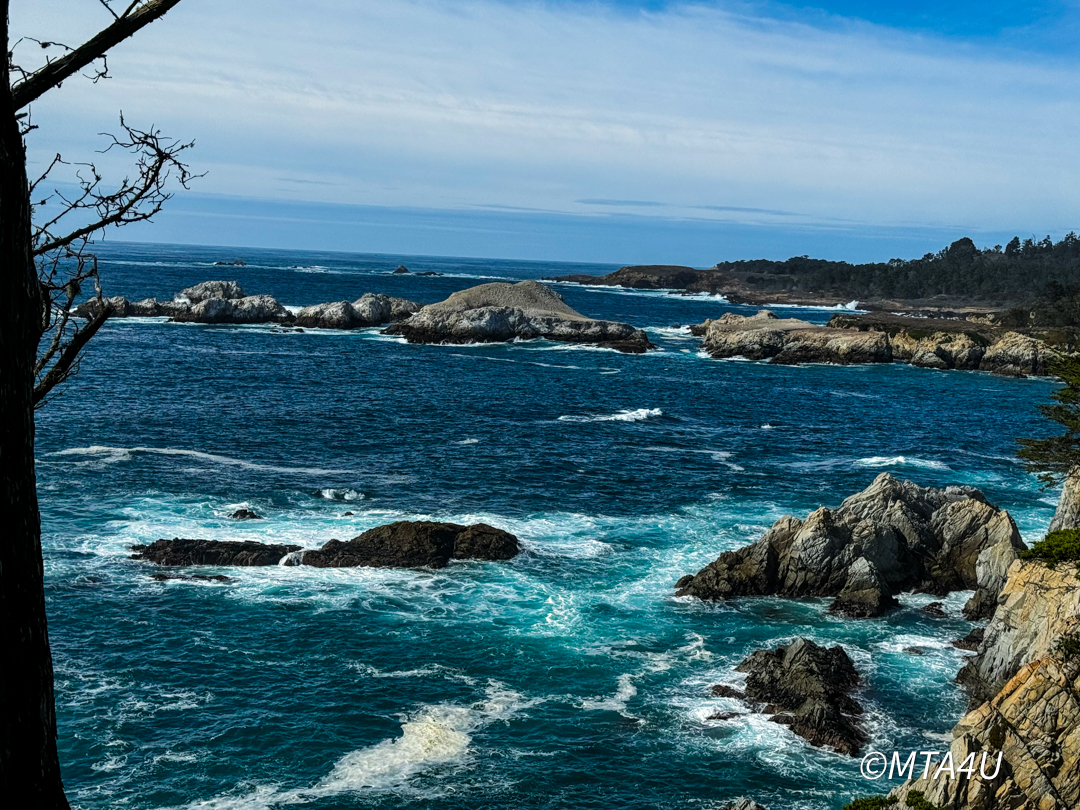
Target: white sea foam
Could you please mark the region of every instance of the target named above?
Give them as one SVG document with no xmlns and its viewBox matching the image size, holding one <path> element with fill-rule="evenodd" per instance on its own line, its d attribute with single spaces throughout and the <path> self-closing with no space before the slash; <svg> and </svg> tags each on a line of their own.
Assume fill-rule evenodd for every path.
<svg viewBox="0 0 1080 810">
<path fill-rule="evenodd" d="M 640 422 L 665 415 L 662 410 L 657 408 L 640 408 L 636 409 L 619 411 L 613 414 L 601 415 L 566 415 L 558 417 L 559 421 L 586 423 L 615 421 L 624 422 Z"/>
<path fill-rule="evenodd" d="M 879 456 L 856 459 L 855 464 L 859 466 L 875 468 L 903 466 L 939 470 L 950 470 L 951 468 L 943 462 L 912 456 L 899 455 L 890 457 Z"/>
<path fill-rule="evenodd" d="M 656 446 L 642 448 L 646 451 L 653 452 L 684 454 L 696 454 L 705 455 L 735 471 L 744 471 L 743 467 L 728 460 L 732 454 L 726 451 L 713 450 Z"/>
<path fill-rule="evenodd" d="M 471 445 L 479 443 L 480 440 L 477 438 L 468 438 L 455 442 L 455 444 L 462 445 Z"/>
<path fill-rule="evenodd" d="M 50 456 L 89 456 L 101 463 L 114 463 L 128 460 L 140 454 L 168 456 L 180 456 L 213 463 L 255 470 L 310 475 L 324 475 L 349 474 L 350 470 L 277 466 L 259 463 L 206 452 L 185 449 L 138 446 L 129 448 L 102 446 L 92 446 L 71 448 L 48 454 Z"/>
<path fill-rule="evenodd" d="M 587 699 L 581 702 L 580 708 L 591 711 L 612 711 L 629 718 L 638 719 L 627 713 L 628 703 L 638 694 L 638 690 L 633 681 L 633 675 L 629 673 L 624 673 L 617 678 L 617 687 L 614 695 L 604 698 Z"/>
</svg>

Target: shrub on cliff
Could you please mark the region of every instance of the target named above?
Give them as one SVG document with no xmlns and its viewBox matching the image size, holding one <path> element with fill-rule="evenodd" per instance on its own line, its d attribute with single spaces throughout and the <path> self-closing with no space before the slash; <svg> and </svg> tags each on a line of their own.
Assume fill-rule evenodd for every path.
<svg viewBox="0 0 1080 810">
<path fill-rule="evenodd" d="M 1048 533 L 1044 540 L 1034 543 L 1031 548 L 1020 552 L 1019 556 L 1023 559 L 1041 561 L 1052 568 L 1061 563 L 1080 563 L 1080 529 L 1067 529 Z"/>
<path fill-rule="evenodd" d="M 873 796 L 864 798 L 856 799 L 844 806 L 843 810 L 886 810 L 897 806 L 898 802 L 897 798 L 886 796 Z M 945 809 L 928 801 L 922 792 L 912 790 L 906 797 L 904 805 L 915 810 L 945 810 Z"/>
<path fill-rule="evenodd" d="M 1080 356 L 1062 356 L 1050 361 L 1048 371 L 1062 380 L 1066 384 L 1052 394 L 1053 403 L 1039 405 L 1039 412 L 1065 429 L 1063 434 L 1040 439 L 1022 438 L 1018 440 L 1021 446 L 1017 454 L 1025 463 L 1025 467 L 1032 472 L 1037 472 L 1045 485 L 1050 486 L 1058 482 L 1075 466 L 1080 465 Z"/>
</svg>

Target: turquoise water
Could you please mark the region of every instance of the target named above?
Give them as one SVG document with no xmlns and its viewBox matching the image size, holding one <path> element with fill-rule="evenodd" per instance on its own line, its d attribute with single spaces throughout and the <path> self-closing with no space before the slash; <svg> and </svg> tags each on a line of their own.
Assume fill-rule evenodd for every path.
<svg viewBox="0 0 1080 810">
<path fill-rule="evenodd" d="M 964 655 L 947 643 L 972 628 L 958 613 L 967 594 L 949 596 L 944 620 L 917 611 L 930 597 L 904 596 L 902 609 L 875 621 L 842 620 L 825 614 L 826 600 L 751 599 L 711 605 L 673 597 L 674 580 L 760 535 L 777 517 L 838 503 L 884 470 L 924 485 L 972 484 L 1011 512 L 1029 541 L 1047 527 L 1055 500 L 1014 462 L 1014 439 L 1045 430 L 1033 407 L 1053 390 L 1050 382 L 892 366 L 792 368 L 706 358 L 681 325 L 744 309 L 710 299 L 558 285 L 569 304 L 588 314 L 645 327 L 661 350 L 641 357 L 543 342 L 461 347 L 410 346 L 376 331 L 280 333 L 269 327 L 208 327 L 139 319 L 113 321 L 96 338 L 75 382 L 39 415 L 38 452 L 47 588 L 65 785 L 79 808 L 158 807 L 709 808 L 745 793 L 772 809 L 824 810 L 884 787 L 861 779 L 857 760 L 817 749 L 758 715 L 711 721 L 710 714 L 740 708 L 709 693 L 711 684 L 739 682 L 733 667 L 751 651 L 802 636 L 846 648 L 867 681 L 862 693 L 874 750 L 942 748 L 966 701 L 952 681 Z M 165 298 L 193 282 L 226 276 L 293 306 L 383 292 L 429 302 L 485 280 L 611 270 L 602 266 L 133 245 L 103 251 L 107 293 Z M 510 563 L 458 563 L 443 571 L 226 569 L 230 583 L 154 582 L 148 565 L 127 559 L 130 545 L 175 536 L 321 544 L 394 519 L 485 520 L 520 536 L 527 551 Z M 386 275 L 400 263 L 447 274 L 428 278 Z M 244 506 L 266 519 L 236 523 L 225 515 Z M 250 266 L 217 268 L 211 262 L 239 256 Z M 823 323 L 831 313 L 806 309 L 799 315 Z"/>
</svg>

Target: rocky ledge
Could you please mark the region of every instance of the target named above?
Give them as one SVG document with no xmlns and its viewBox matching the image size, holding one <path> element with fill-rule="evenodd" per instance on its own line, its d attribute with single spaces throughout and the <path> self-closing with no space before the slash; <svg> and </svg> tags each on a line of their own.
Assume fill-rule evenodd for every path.
<svg viewBox="0 0 1080 810">
<path fill-rule="evenodd" d="M 400 521 L 371 529 L 346 542 L 331 540 L 318 549 L 303 550 L 301 546 L 268 544 L 246 541 L 221 541 L 179 538 L 158 540 L 151 544 L 134 546 L 132 558 L 166 566 L 191 566 L 195 565 L 234 566 L 306 565 L 320 568 L 341 567 L 444 568 L 451 559 L 492 560 L 508 560 L 520 552 L 519 540 L 512 534 L 485 524 L 464 525 L 426 521 Z"/>
<path fill-rule="evenodd" d="M 771 717 L 771 721 L 785 725 L 815 746 L 826 746 L 849 755 L 856 755 L 868 739 L 858 718 L 863 712 L 861 705 L 851 697 L 850 692 L 860 685 L 861 679 L 852 662 L 842 647 L 824 648 L 805 638 L 799 638 L 789 645 L 754 652 L 736 667 L 736 671 L 747 674 L 744 694 L 727 687 L 714 687 L 714 694 L 741 699 Z"/>
<path fill-rule="evenodd" d="M 270 295 L 246 295 L 239 282 L 215 280 L 194 285 L 176 294 L 172 300 L 162 302 L 155 298 L 132 302 L 121 296 L 89 301 L 74 308 L 76 317 L 95 318 L 105 305 L 112 309 L 111 317 L 168 317 L 177 322 L 207 324 L 263 324 L 270 323 L 332 329 L 351 329 L 384 325 L 410 316 L 421 308 L 420 304 L 404 299 L 369 293 L 350 303 L 346 301 L 326 303 L 303 308 L 296 316 Z"/>
<path fill-rule="evenodd" d="M 402 335 L 409 343 L 456 344 L 498 342 L 544 338 L 549 340 L 596 345 L 630 353 L 641 353 L 653 347 L 643 331 L 624 323 L 591 319 L 570 308 L 557 293 L 537 281 L 524 281 L 516 284 L 497 282 L 481 285 L 454 293 L 444 301 L 426 306 L 410 318 L 386 329 L 383 334 Z"/>
<path fill-rule="evenodd" d="M 704 337 L 701 348 L 715 358 L 745 357 L 754 360 L 765 360 L 779 364 L 795 364 L 813 362 L 840 364 L 863 363 L 883 363 L 892 361 L 888 337 L 881 333 L 833 329 L 816 325 L 797 319 L 781 319 L 768 309 L 749 317 L 728 313 L 715 320 L 710 320 L 692 330 Z"/>
<path fill-rule="evenodd" d="M 838 509 L 820 508 L 803 520 L 788 516 L 780 519 L 757 542 L 735 551 L 728 551 L 696 574 L 684 576 L 676 584 L 677 595 L 710 600 L 759 595 L 835 597 L 831 610 L 852 617 L 874 617 L 896 605 L 895 593 L 914 590 L 942 595 L 954 590 L 975 589 L 977 593 L 964 609 L 970 619 L 983 615 L 995 604 L 1009 567 L 1025 547 L 1009 514 L 989 504 L 979 491 L 968 487 L 926 488 L 882 474 L 864 491 L 846 499 Z"/>
</svg>

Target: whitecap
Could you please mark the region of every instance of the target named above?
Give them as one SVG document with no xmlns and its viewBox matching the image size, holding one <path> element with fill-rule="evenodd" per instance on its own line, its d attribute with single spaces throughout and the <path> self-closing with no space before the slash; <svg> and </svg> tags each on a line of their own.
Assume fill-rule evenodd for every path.
<svg viewBox="0 0 1080 810">
<path fill-rule="evenodd" d="M 471 445 L 479 443 L 480 440 L 477 438 L 468 438 L 455 442 L 455 444 L 460 445 Z"/>
<path fill-rule="evenodd" d="M 200 451 L 172 448 L 162 448 L 139 446 L 128 448 L 93 445 L 86 447 L 76 447 L 50 453 L 49 456 L 90 456 L 102 463 L 113 463 L 126 460 L 141 454 L 169 456 L 181 456 L 214 463 L 263 471 L 312 475 L 324 475 L 347 474 L 350 470 L 316 468 L 288 467 L 258 463 Z"/>
<path fill-rule="evenodd" d="M 622 410 L 613 414 L 601 415 L 566 415 L 558 417 L 558 421 L 589 423 L 596 422 L 618 421 L 625 422 L 640 422 L 665 415 L 660 408 L 639 408 L 631 410 Z"/>
<path fill-rule="evenodd" d="M 317 491 L 317 496 L 328 500 L 349 501 L 358 501 L 366 499 L 366 495 L 362 492 L 351 488 L 325 488 Z"/>
<path fill-rule="evenodd" d="M 611 711 L 616 712 L 627 718 L 638 719 L 627 713 L 628 703 L 638 694 L 638 690 L 633 681 L 633 674 L 625 673 L 619 676 L 617 680 L 617 687 L 614 695 L 604 698 L 587 699 L 581 702 L 580 708 L 589 711 Z"/>
<path fill-rule="evenodd" d="M 899 455 L 890 457 L 879 456 L 856 459 L 855 464 L 859 466 L 875 468 L 886 467 L 904 466 L 938 470 L 951 470 L 949 466 L 943 462 L 912 456 Z"/>
</svg>

